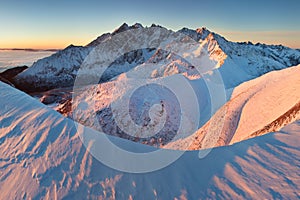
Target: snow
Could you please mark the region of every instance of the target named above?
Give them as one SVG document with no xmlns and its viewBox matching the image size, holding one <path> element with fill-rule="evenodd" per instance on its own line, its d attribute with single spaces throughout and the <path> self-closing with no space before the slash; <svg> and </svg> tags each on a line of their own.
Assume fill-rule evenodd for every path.
<svg viewBox="0 0 300 200">
<path fill-rule="evenodd" d="M 280 130 L 284 126 L 300 118 L 299 100 L 300 98 L 300 81 L 299 77 L 300 69 L 300 65 L 297 66 L 278 71 L 273 71 L 253 80 L 244 83 L 233 89 L 231 99 L 221 108 L 215 114 L 208 122 L 195 133 L 189 137 L 182 140 L 179 140 L 165 146 L 166 148 L 185 149 L 194 149 L 207 148 L 231 144 L 259 135 L 265 134 L 269 132 Z M 217 139 L 212 140 L 213 136 Z"/>
<path fill-rule="evenodd" d="M 126 77 L 124 73 L 124 76 L 120 76 L 115 81 L 111 81 L 103 84 L 87 86 L 79 91 L 75 91 L 72 101 L 72 109 L 68 113 L 64 113 L 76 121 L 94 129 L 105 132 L 107 134 L 117 136 L 138 142 L 146 143 L 152 145 L 159 145 L 168 141 L 176 136 L 184 137 L 185 134 L 192 133 L 197 130 L 200 117 L 198 111 L 208 105 L 206 103 L 209 101 L 203 98 L 199 102 L 193 87 L 196 87 L 199 95 L 205 96 L 205 84 L 198 81 L 198 84 L 192 83 L 182 75 L 177 75 L 156 79 L 150 79 L 146 81 L 143 79 L 134 79 Z"/>
<path fill-rule="evenodd" d="M 253 95 L 250 100 L 247 101 L 243 108 L 243 110 L 239 120 L 240 121 L 235 134 L 231 141 L 233 143 L 241 140 L 247 137 L 247 132 L 251 133 L 263 128 L 263 124 L 269 124 L 276 119 L 286 112 L 291 108 L 300 102 L 300 81 L 299 77 L 300 69 L 300 64 L 298 66 L 275 72 L 272 72 L 259 79 L 254 82 L 261 81 L 261 82 L 251 85 L 251 81 L 242 85 L 236 89 L 239 90 L 247 91 L 246 88 L 250 91 L 247 93 L 252 93 Z M 300 110 L 294 119 L 300 118 Z M 239 92 L 234 91 L 234 95 Z M 254 117 L 254 113 L 258 113 Z M 250 90 L 255 90 L 255 92 L 251 91 Z"/>
<path fill-rule="evenodd" d="M 66 87 L 72 85 L 78 69 L 85 58 L 88 54 L 92 48 L 87 47 L 87 48 L 83 47 L 70 45 L 70 46 L 63 50 L 57 52 L 49 57 L 47 57 L 36 62 L 29 68 L 16 76 L 16 82 L 20 85 L 27 85 L 34 86 L 37 88 L 45 88 L 50 89 L 64 85 Z"/>
<path fill-rule="evenodd" d="M 300 195 L 300 179 L 299 175 L 300 159 L 300 122 L 298 121 L 286 127 L 280 132 L 272 133 L 229 146 L 214 149 L 205 157 L 199 160 L 198 151 L 184 152 L 180 158 L 170 165 L 162 169 L 148 173 L 126 173 L 106 166 L 92 156 L 80 140 L 80 134 L 75 127 L 79 125 L 40 103 L 33 98 L 5 84 L 0 82 L 0 100 L 2 107 L 0 111 L 0 182 L 1 198 L 6 199 L 123 199 L 178 199 L 182 198 L 193 199 L 219 198 L 228 199 L 298 199 Z M 95 139 L 89 148 L 103 143 L 105 138 L 109 138 L 117 144 L 137 152 L 146 152 L 157 149 L 125 140 L 104 135 L 91 129 L 85 128 L 90 131 L 85 139 Z M 112 161 L 115 154 L 109 148 L 99 153 L 111 155 Z M 138 160 L 133 160 L 131 166 L 139 166 Z M 126 160 L 116 160 L 120 163 L 126 165 Z M 169 151 L 161 149 L 162 153 Z"/>
</svg>

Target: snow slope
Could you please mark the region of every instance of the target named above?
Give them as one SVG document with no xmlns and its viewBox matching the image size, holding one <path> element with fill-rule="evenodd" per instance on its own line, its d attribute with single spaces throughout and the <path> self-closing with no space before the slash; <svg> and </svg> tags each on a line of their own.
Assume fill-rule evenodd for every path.
<svg viewBox="0 0 300 200">
<path fill-rule="evenodd" d="M 76 76 L 79 67 L 92 48 L 83 47 L 71 45 L 66 48 L 48 57 L 41 59 L 36 62 L 29 68 L 16 76 L 14 84 L 20 89 L 24 91 L 32 92 L 43 91 L 62 86 L 66 87 L 72 85 Z"/>
<path fill-rule="evenodd" d="M 117 199 L 209 199 L 213 198 L 224 199 L 298 199 L 300 195 L 300 178 L 299 174 L 300 160 L 300 121 L 293 123 L 280 132 L 269 134 L 226 147 L 215 148 L 205 158 L 198 159 L 198 151 L 185 152 L 177 161 L 167 167 L 157 171 L 139 174 L 125 173 L 107 167 L 93 157 L 83 145 L 75 128 L 75 123 L 40 103 L 31 97 L 5 84 L 0 82 L 0 100 L 2 107 L 0 111 L 0 181 L 1 199 Z M 102 139 L 108 137 L 116 142 L 136 151 L 145 151 L 153 148 L 121 139 L 109 137 L 91 130 L 91 138 L 93 134 L 101 136 L 99 141 L 94 141 L 94 144 L 101 144 Z M 108 148 L 105 153 L 115 155 Z M 140 164 L 133 161 L 132 166 Z"/>
<path fill-rule="evenodd" d="M 196 149 L 207 148 L 231 144 L 259 135 L 278 130 L 287 124 L 292 122 L 300 118 L 300 80 L 299 76 L 300 72 L 300 65 L 286 69 L 272 72 L 271 72 L 253 80 L 244 83 L 234 89 L 230 100 L 221 108 L 217 112 L 208 122 L 195 133 L 189 137 L 182 140 L 176 141 L 166 146 L 166 148 L 183 149 Z"/>
<path fill-rule="evenodd" d="M 186 135 L 195 132 L 199 127 L 199 123 L 203 123 L 203 119 L 210 117 L 208 108 L 210 107 L 209 97 L 206 86 L 202 79 L 193 81 L 193 83 L 182 75 L 176 75 L 147 80 L 143 79 L 132 79 L 123 74 L 123 76 L 119 76 L 116 80 L 96 85 L 87 86 L 79 91 L 75 91 L 72 99 L 61 104 L 56 109 L 65 115 L 84 125 L 107 134 L 154 146 L 159 146 L 164 145 L 176 137 L 186 137 Z M 198 100 L 196 94 L 203 97 Z M 70 107 L 70 101 L 72 102 L 72 107 Z M 199 110 L 204 112 L 199 114 Z M 199 115 L 202 115 L 201 121 Z M 193 89 L 196 88 L 197 92 Z"/>
</svg>

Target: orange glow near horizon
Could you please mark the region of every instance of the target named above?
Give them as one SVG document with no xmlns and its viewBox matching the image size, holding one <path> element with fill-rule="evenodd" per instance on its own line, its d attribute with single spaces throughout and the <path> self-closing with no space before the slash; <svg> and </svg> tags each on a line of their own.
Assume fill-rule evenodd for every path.
<svg viewBox="0 0 300 200">
<path fill-rule="evenodd" d="M 293 48 L 300 48 L 299 35 L 300 37 L 300 31 L 252 31 L 248 32 L 234 31 L 223 31 L 222 34 L 225 38 L 232 41 L 241 42 L 245 42 L 249 41 L 255 44 L 256 43 L 263 43 L 271 45 L 272 44 L 277 45 L 281 44 L 288 47 Z"/>
<path fill-rule="evenodd" d="M 291 32 L 281 32 L 277 31 L 271 32 L 272 31 L 246 32 L 224 31 L 215 31 L 226 38 L 227 40 L 237 42 L 244 42 L 250 41 L 253 43 L 261 42 L 259 43 L 274 44 L 276 45 L 281 44 L 287 46 L 291 48 L 300 48 L 300 44 L 298 44 L 299 37 L 300 33 L 299 31 Z M 89 35 L 81 39 L 79 35 L 75 37 L 57 38 L 47 40 L 44 38 L 16 38 L 12 41 L 10 40 L 0 39 L 0 48 L 21 48 L 42 49 L 63 49 L 71 44 L 84 46 L 93 40 L 98 36 L 94 36 Z"/>
<path fill-rule="evenodd" d="M 77 36 L 78 37 L 64 37 L 66 36 L 60 38 L 54 37 L 56 38 L 33 38 L 29 37 L 23 38 L 15 38 L 12 40 L 5 40 L 4 38 L 0 38 L 0 48 L 6 49 L 15 48 L 21 48 L 40 49 L 62 49 L 72 44 L 75 45 L 82 45 L 82 46 L 87 44 L 91 41 L 95 39 L 97 37 L 90 37 L 92 38 L 87 37 L 83 37 L 81 38 Z"/>
<path fill-rule="evenodd" d="M 14 42 L 13 43 L 7 42 L 1 42 L 1 44 L 0 48 L 21 48 L 40 49 L 62 49 L 70 45 L 70 44 L 77 45 L 84 45 L 88 44 L 84 41 L 79 41 L 75 43 L 73 42 L 75 41 L 59 41 L 55 40 L 51 41 L 32 41 L 26 40 L 28 41 Z"/>
<path fill-rule="evenodd" d="M 50 44 L 46 43 L 42 43 L 36 42 L 38 43 L 27 43 L 11 44 L 3 45 L 3 43 L 2 42 L 3 47 L 1 46 L 0 48 L 3 49 L 11 49 L 15 48 L 26 49 L 62 49 L 68 46 L 68 44 L 66 43 L 61 43 L 57 42 Z"/>
</svg>

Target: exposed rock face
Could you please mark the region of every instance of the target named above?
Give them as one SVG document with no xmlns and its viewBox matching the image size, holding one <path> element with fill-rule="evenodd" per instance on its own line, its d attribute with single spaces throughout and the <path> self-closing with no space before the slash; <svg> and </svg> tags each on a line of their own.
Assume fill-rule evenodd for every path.
<svg viewBox="0 0 300 200">
<path fill-rule="evenodd" d="M 8 69 L 1 73 L 0 74 L 1 77 L 11 82 L 13 82 L 14 77 L 18 75 L 20 73 L 29 68 L 27 67 L 29 66 L 20 66 L 16 67 Z"/>
<path fill-rule="evenodd" d="M 13 83 L 12 83 L 6 79 L 4 78 L 0 75 L 0 81 L 1 81 L 14 87 Z"/>
</svg>

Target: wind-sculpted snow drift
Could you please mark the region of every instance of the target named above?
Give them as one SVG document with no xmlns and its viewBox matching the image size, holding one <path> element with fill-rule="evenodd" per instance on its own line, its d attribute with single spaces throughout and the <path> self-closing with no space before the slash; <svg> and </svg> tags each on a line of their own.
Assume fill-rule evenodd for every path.
<svg viewBox="0 0 300 200">
<path fill-rule="evenodd" d="M 107 138 L 120 147 L 147 156 L 148 151 L 157 151 L 157 149 L 118 138 L 111 137 L 89 129 L 90 135 L 81 135 L 80 129 L 76 129 L 79 125 L 40 103 L 31 97 L 5 84 L 0 82 L 0 100 L 2 107 L 0 114 L 0 185 L 1 199 L 145 199 L 198 199 L 212 198 L 217 199 L 298 199 L 300 195 L 300 179 L 299 175 L 300 159 L 300 121 L 296 122 L 286 127 L 282 131 L 265 135 L 226 147 L 215 148 L 203 159 L 198 158 L 199 151 L 184 152 L 182 156 L 165 168 L 149 173 L 138 174 L 121 172 L 105 165 L 90 154 L 88 150 L 95 149 Z M 89 142 L 88 149 L 82 144 L 83 137 Z M 141 164 L 137 160 L 128 166 L 134 167 Z M 113 152 L 108 148 L 104 153 L 110 156 Z M 119 158 L 118 162 L 126 164 L 126 160 Z M 148 162 L 161 162 L 155 159 Z M 159 150 L 166 153 L 171 150 Z M 109 157 L 113 160 L 117 157 Z"/>
<path fill-rule="evenodd" d="M 188 150 L 192 150 L 204 148 L 209 148 L 231 144 L 256 136 L 279 130 L 286 125 L 296 120 L 300 119 L 300 80 L 299 76 L 300 72 L 300 65 L 287 69 L 271 72 L 253 80 L 244 83 L 234 89 L 230 100 L 215 113 L 207 123 L 192 135 L 188 137 L 171 143 L 165 146 L 167 148 Z M 216 137 L 217 143 L 212 138 Z"/>
</svg>

